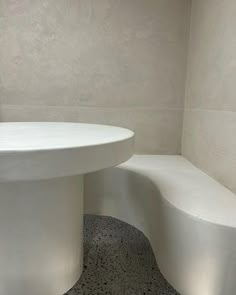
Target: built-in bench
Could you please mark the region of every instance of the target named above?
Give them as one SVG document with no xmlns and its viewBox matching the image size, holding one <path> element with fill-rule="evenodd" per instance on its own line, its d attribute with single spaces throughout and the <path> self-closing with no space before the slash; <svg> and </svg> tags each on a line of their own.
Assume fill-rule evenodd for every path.
<svg viewBox="0 0 236 295">
<path fill-rule="evenodd" d="M 140 229 L 147 237 L 151 244 L 161 271 L 168 281 L 183 295 L 236 295 L 236 196 L 226 188 L 198 169 L 181 156 L 167 156 L 137 155 L 120 166 L 89 174 L 85 178 L 85 213 L 108 215 L 122 220 Z"/>
</svg>

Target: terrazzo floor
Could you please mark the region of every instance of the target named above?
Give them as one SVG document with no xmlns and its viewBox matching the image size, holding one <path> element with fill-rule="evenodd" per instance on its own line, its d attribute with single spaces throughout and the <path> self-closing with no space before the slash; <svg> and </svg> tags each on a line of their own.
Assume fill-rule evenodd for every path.
<svg viewBox="0 0 236 295">
<path fill-rule="evenodd" d="M 84 269 L 81 278 L 73 288 L 64 295 L 179 295 L 168 283 L 161 274 L 158 268 L 149 242 L 141 232 L 132 226 L 119 220 L 109 217 L 103 217 L 92 215 L 85 215 L 84 220 Z"/>
</svg>

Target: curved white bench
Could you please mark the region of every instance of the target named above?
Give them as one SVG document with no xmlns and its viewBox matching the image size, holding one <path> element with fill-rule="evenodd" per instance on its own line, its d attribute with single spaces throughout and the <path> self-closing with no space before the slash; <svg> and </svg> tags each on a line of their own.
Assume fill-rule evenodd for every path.
<svg viewBox="0 0 236 295">
<path fill-rule="evenodd" d="M 136 155 L 129 161 L 117 167 L 85 175 L 85 213 L 113 216 L 135 226 L 143 232 L 150 241 L 160 269 L 163 274 L 173 287 L 183 295 L 236 295 L 236 195 L 198 169 L 181 156 L 158 156 Z"/>
</svg>

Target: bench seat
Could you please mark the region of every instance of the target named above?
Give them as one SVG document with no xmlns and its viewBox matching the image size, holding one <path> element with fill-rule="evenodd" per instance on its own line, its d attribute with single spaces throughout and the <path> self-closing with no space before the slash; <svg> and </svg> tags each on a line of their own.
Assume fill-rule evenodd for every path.
<svg viewBox="0 0 236 295">
<path fill-rule="evenodd" d="M 159 267 L 164 276 L 172 285 L 177 290 L 183 295 L 236 295 L 236 195 L 197 168 L 181 156 L 143 155 L 136 155 L 122 165 L 86 175 L 85 180 L 85 212 L 91 214 L 109 215 L 122 220 L 136 227 L 146 235 L 152 246 Z"/>
</svg>

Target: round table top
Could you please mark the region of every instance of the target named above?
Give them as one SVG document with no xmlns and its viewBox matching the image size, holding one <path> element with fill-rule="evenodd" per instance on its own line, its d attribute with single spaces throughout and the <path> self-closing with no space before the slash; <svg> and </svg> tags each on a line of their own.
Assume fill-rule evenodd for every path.
<svg viewBox="0 0 236 295">
<path fill-rule="evenodd" d="M 0 181 L 37 179 L 66 176 L 86 173 L 117 165 L 131 157 L 133 152 L 133 143 L 134 133 L 127 129 L 118 127 L 94 124 L 76 123 L 36 122 L 13 122 L 9 123 L 0 123 Z"/>
<path fill-rule="evenodd" d="M 127 129 L 118 127 L 102 125 L 79 123 L 58 123 L 50 122 L 46 123 L 42 122 L 35 122 L 17 123 L 11 122 L 13 123 L 0 123 L 0 152 L 15 151 L 27 151 L 60 149 L 71 148 L 75 148 L 105 144 L 113 143 L 119 141 L 121 141 L 133 137 L 134 133 Z"/>
</svg>

